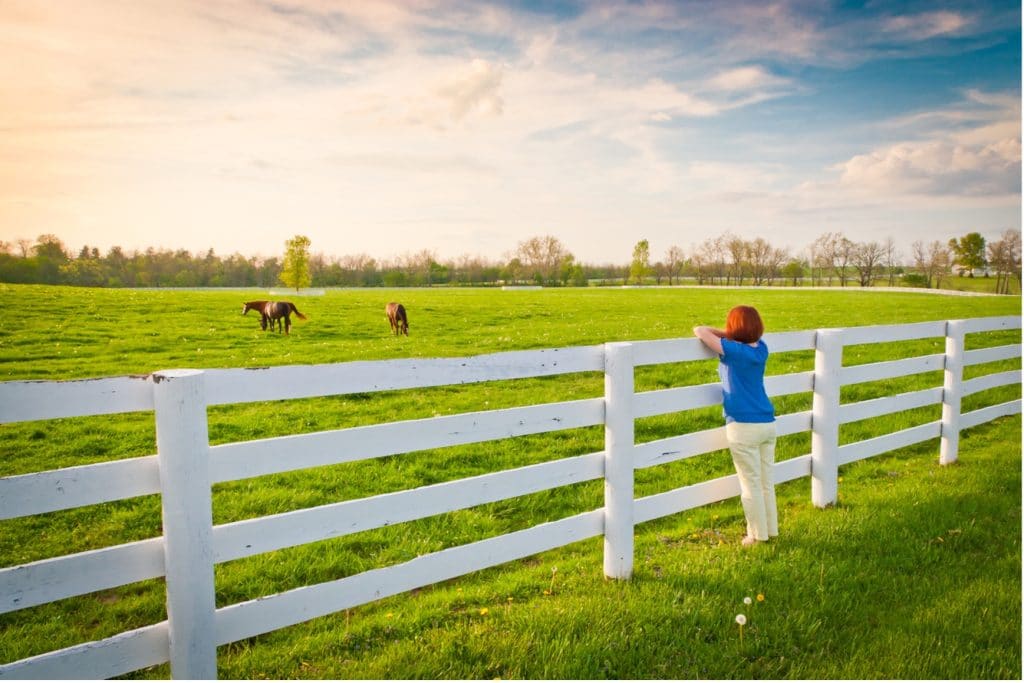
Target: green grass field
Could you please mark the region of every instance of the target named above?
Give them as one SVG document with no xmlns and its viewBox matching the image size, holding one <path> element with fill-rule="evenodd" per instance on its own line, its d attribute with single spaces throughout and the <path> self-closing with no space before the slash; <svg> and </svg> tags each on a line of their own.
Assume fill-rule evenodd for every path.
<svg viewBox="0 0 1024 683">
<path fill-rule="evenodd" d="M 1021 422 L 1013 416 L 963 432 L 959 464 L 939 467 L 937 440 L 843 467 L 838 507 L 813 509 L 807 478 L 779 486 L 783 536 L 767 547 L 741 549 L 742 512 L 736 499 L 638 526 L 635 578 L 625 583 L 604 581 L 599 538 L 220 648 L 221 678 L 1016 678 L 1021 675 Z M 256 291 L 136 291 L 0 285 L 0 297 L 22 314 L 0 330 L 0 380 L 77 378 L 146 373 L 166 368 L 288 365 L 409 357 L 435 357 L 690 336 L 693 324 L 721 324 L 729 307 L 743 302 L 758 307 L 772 331 L 1020 314 L 1020 297 L 966 297 L 905 293 L 690 289 L 482 290 L 349 290 L 292 299 L 310 320 L 296 322 L 290 336 L 262 332 L 254 315 L 240 316 L 241 302 L 266 296 Z M 218 565 L 215 578 L 219 606 L 400 562 L 427 553 L 602 507 L 602 484 L 597 481 Z M 408 454 L 216 485 L 213 501 L 216 524 L 430 484 L 600 450 L 604 443 L 600 427 Z M 215 443 L 602 395 L 602 376 L 584 373 L 562 377 L 210 408 L 210 439 Z M 162 581 L 149 581 L 0 616 L 0 663 L 103 637 L 166 619 Z M 0 425 L 0 477 L 155 453 L 151 413 Z M 0 523 L 0 567 L 160 535 L 160 500 L 148 497 Z M 727 451 L 637 472 L 637 497 L 732 473 Z M 637 442 L 719 426 L 720 410 L 706 409 L 637 420 Z M 638 368 L 637 391 L 717 381 L 713 362 Z M 844 444 L 939 418 L 939 406 L 843 425 Z M 845 364 L 937 353 L 945 347 L 939 339 L 846 348 Z M 942 385 L 941 372 L 843 388 L 843 402 Z M 391 337 L 383 305 L 396 298 L 410 311 L 410 337 Z M 813 352 L 773 354 L 770 375 L 812 369 Z M 966 398 L 964 411 L 1021 396 L 1018 387 L 1005 387 Z M 809 453 L 809 434 L 781 438 L 779 460 Z M 967 348 L 1020 342 L 1016 332 L 970 335 Z M 776 398 L 779 414 L 809 409 L 810 394 Z M 966 377 L 1021 367 L 1017 360 L 969 368 Z M 167 678 L 164 665 L 130 677 Z M 747 615 L 742 640 L 734 616 Z"/>
</svg>

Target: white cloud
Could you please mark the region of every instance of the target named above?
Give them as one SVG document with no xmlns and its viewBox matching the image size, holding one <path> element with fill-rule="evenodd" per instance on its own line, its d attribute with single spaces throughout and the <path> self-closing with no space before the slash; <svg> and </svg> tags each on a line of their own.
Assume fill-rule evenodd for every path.
<svg viewBox="0 0 1024 683">
<path fill-rule="evenodd" d="M 881 25 L 882 31 L 888 34 L 897 34 L 900 38 L 921 41 L 943 35 L 955 34 L 968 27 L 971 23 L 970 19 L 956 12 L 944 11 L 937 11 L 911 15 L 894 16 L 883 20 Z"/>
<path fill-rule="evenodd" d="M 1019 100 L 1000 94 L 969 91 L 962 103 L 953 108 L 918 115 L 898 122 L 900 126 L 917 122 L 919 139 L 906 140 L 857 155 L 837 165 L 842 187 L 886 195 L 998 196 L 1019 194 L 1021 178 L 1021 125 Z"/>
<path fill-rule="evenodd" d="M 1021 152 L 1019 140 L 1008 139 L 986 146 L 960 146 L 947 141 L 931 141 L 902 143 L 854 157 L 840 166 L 842 185 L 889 194 L 995 195 L 1012 194 L 1019 188 Z"/>
<path fill-rule="evenodd" d="M 760 66 L 745 66 L 724 71 L 709 79 L 706 83 L 707 89 L 725 91 L 750 90 L 783 84 L 788 81 L 775 77 Z"/>
<path fill-rule="evenodd" d="M 504 105 L 501 94 L 502 68 L 481 59 L 474 59 L 468 66 L 437 89 L 438 94 L 450 103 L 451 117 L 457 121 L 461 120 L 471 113 L 496 116 L 502 113 Z"/>
</svg>

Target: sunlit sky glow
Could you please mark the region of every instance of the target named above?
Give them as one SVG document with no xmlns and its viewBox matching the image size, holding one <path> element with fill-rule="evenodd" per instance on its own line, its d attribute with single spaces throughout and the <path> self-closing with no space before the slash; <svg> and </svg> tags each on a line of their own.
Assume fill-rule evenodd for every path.
<svg viewBox="0 0 1024 683">
<path fill-rule="evenodd" d="M 1021 224 L 1021 19 L 1019 2 L 553 2 L 252 0 L 76 1 L 2 0 L 0 9 L 0 241 L 55 233 L 74 252 L 82 246 L 183 249 L 278 256 L 291 235 L 306 234 L 315 251 L 331 256 L 366 253 L 379 259 L 430 249 L 443 259 L 468 254 L 500 259 L 529 236 L 553 234 L 581 261 L 627 263 L 637 240 L 648 239 L 654 261 L 675 244 L 685 249 L 726 231 L 800 251 L 824 231 L 840 231 L 858 242 L 894 237 L 906 254 L 913 240 L 946 239 L 976 230 L 990 239 Z"/>
</svg>

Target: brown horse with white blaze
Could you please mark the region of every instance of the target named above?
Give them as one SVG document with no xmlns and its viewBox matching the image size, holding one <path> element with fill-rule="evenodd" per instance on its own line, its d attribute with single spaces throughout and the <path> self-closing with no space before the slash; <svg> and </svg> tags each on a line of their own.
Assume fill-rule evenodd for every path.
<svg viewBox="0 0 1024 683">
<path fill-rule="evenodd" d="M 408 337 L 408 330 L 409 326 L 406 311 L 403 305 L 397 302 L 389 302 L 386 306 L 386 314 L 392 330 L 395 335 L 403 334 Z"/>
<path fill-rule="evenodd" d="M 293 312 L 301 319 L 306 320 L 307 316 L 301 313 L 291 301 L 261 301 L 244 302 L 242 312 L 243 316 L 250 310 L 255 310 L 261 314 L 261 328 L 266 331 L 268 322 L 272 331 L 276 320 L 278 332 L 282 332 L 282 318 L 284 334 L 289 334 L 291 323 L 290 316 Z"/>
</svg>

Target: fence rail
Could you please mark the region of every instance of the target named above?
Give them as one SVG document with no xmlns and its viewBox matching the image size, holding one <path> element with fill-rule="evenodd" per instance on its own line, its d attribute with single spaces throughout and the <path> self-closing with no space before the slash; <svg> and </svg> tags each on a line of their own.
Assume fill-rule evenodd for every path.
<svg viewBox="0 0 1024 683">
<path fill-rule="evenodd" d="M 641 392 L 634 390 L 634 369 L 640 366 L 706 360 L 713 356 L 695 339 L 673 339 L 444 359 L 415 359 L 250 369 L 162 371 L 151 375 L 62 382 L 0 382 L 0 423 L 155 410 L 158 454 L 118 461 L 0 478 L 0 519 L 17 518 L 153 494 L 161 495 L 165 536 L 0 569 L 0 614 L 148 579 L 166 578 L 168 620 L 109 638 L 1 665 L 0 678 L 106 678 L 169 661 L 175 678 L 214 678 L 218 646 L 593 537 L 605 536 L 605 575 L 624 579 L 632 574 L 634 525 L 739 495 L 738 479 L 731 475 L 636 499 L 632 490 L 635 471 L 727 448 L 723 427 L 636 444 L 634 420 L 720 404 L 722 388 L 717 383 Z M 941 436 L 940 463 L 956 461 L 959 431 L 1021 411 L 1020 398 L 961 414 L 960 399 L 986 390 L 1020 383 L 1020 371 L 994 372 L 964 381 L 962 368 L 1021 357 L 1021 344 L 964 351 L 965 334 L 1021 328 L 1020 316 L 768 334 L 766 340 L 773 352 L 815 351 L 815 370 L 767 377 L 766 388 L 771 396 L 813 393 L 813 409 L 777 417 L 779 436 L 811 432 L 811 453 L 775 464 L 776 483 L 810 477 L 813 504 L 823 506 L 836 502 L 839 466 Z M 216 609 L 212 565 L 597 479 L 605 480 L 605 507 L 534 527 L 421 556 L 411 561 Z M 211 484 L 429 449 L 483 442 L 599 425 L 606 427 L 604 451 L 422 487 L 216 526 L 212 525 Z M 552 376 L 585 372 L 605 373 L 605 397 L 396 422 L 210 446 L 206 421 L 207 406 Z M 942 419 L 854 443 L 839 445 L 839 425 L 941 403 Z M 940 337 L 946 340 L 946 353 L 851 366 L 841 364 L 844 346 Z M 840 387 L 943 370 L 943 386 L 841 404 Z"/>
</svg>

